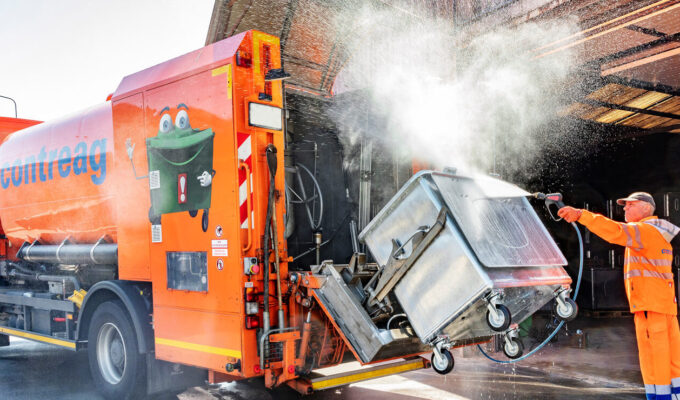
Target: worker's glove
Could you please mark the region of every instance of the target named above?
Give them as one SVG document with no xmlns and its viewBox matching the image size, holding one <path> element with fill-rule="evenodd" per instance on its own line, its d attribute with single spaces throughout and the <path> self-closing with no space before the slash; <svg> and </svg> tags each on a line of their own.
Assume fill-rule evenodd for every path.
<svg viewBox="0 0 680 400">
<path fill-rule="evenodd" d="M 580 217 L 582 213 L 582 209 L 578 209 L 568 206 L 567 206 L 560 208 L 558 211 L 558 216 L 562 218 L 567 222 L 571 223 L 577 221 Z"/>
<path fill-rule="evenodd" d="M 208 171 L 204 171 L 201 175 L 197 177 L 202 187 L 207 187 L 211 185 L 212 180 L 212 176 Z"/>
</svg>

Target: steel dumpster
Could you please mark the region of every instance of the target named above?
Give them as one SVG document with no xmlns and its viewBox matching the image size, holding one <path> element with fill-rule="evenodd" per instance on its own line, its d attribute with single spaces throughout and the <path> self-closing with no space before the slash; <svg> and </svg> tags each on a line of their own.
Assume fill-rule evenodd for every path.
<svg viewBox="0 0 680 400">
<path fill-rule="evenodd" d="M 507 307 L 512 323 L 519 323 L 538 310 L 571 283 L 571 279 L 562 267 L 568 263 L 525 197 L 517 196 L 517 188 L 502 181 L 487 177 L 481 178 L 428 171 L 422 171 L 411 178 L 366 227 L 358 237 L 365 243 L 379 265 L 385 267 L 397 258 L 408 258 L 408 253 L 417 250 L 407 242 L 419 231 L 432 227 L 441 211 L 445 210 L 445 224 L 403 275 L 392 290 L 418 337 L 425 343 L 432 343 L 444 337 L 451 342 L 487 337 L 499 332 L 488 323 L 490 306 L 501 305 Z M 401 254 L 394 254 L 397 245 Z"/>
</svg>

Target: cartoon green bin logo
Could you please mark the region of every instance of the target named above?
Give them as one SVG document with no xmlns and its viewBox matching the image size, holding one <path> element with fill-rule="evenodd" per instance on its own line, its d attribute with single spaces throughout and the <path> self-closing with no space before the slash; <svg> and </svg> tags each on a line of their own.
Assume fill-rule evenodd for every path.
<svg viewBox="0 0 680 400">
<path fill-rule="evenodd" d="M 211 204 L 212 180 L 215 174 L 213 162 L 214 133 L 212 129 L 198 130 L 190 128 L 187 105 L 181 104 L 177 106 L 178 112 L 173 123 L 168 107 L 162 109 L 158 135 L 146 139 L 151 205 L 149 212 L 149 219 L 153 225 L 160 225 L 163 214 L 187 211 L 194 218 L 199 210 L 203 210 L 202 221 L 203 232 L 208 230 L 208 212 Z M 132 162 L 134 145 L 129 138 L 126 142 L 128 156 Z M 147 177 L 136 177 L 140 179 Z"/>
</svg>

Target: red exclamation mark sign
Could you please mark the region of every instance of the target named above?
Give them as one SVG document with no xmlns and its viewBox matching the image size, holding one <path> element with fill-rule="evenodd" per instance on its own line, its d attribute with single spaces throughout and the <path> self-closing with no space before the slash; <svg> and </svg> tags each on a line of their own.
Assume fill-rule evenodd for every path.
<svg viewBox="0 0 680 400">
<path fill-rule="evenodd" d="M 185 173 L 183 174 L 179 174 L 178 177 L 178 204 L 182 204 L 186 203 L 187 199 L 187 174 Z"/>
</svg>

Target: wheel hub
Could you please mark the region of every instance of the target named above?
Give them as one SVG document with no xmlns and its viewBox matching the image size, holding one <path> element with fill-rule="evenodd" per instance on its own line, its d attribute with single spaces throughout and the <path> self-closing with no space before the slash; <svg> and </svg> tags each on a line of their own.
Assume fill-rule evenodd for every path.
<svg viewBox="0 0 680 400">
<path fill-rule="evenodd" d="M 504 321 L 503 314 L 499 310 L 495 310 L 489 313 L 489 321 L 493 326 L 497 327 L 502 325 Z"/>
<path fill-rule="evenodd" d="M 433 358 L 433 362 L 435 365 L 436 369 L 441 370 L 447 369 L 448 363 L 446 358 L 435 353 L 435 357 Z"/>
<path fill-rule="evenodd" d="M 122 342 L 118 337 L 112 341 L 110 350 L 110 354 L 111 360 L 116 366 L 120 368 L 124 365 L 124 351 Z"/>
<path fill-rule="evenodd" d="M 566 317 L 570 316 L 572 312 L 571 306 L 567 303 L 566 302 L 563 304 L 558 304 L 557 311 L 562 315 L 560 316 Z"/>
<path fill-rule="evenodd" d="M 125 369 L 126 359 L 126 352 L 125 345 L 118 327 L 112 323 L 107 323 L 101 326 L 96 343 L 96 351 L 99 370 L 104 380 L 111 384 L 117 384 L 122 380 Z"/>
</svg>

